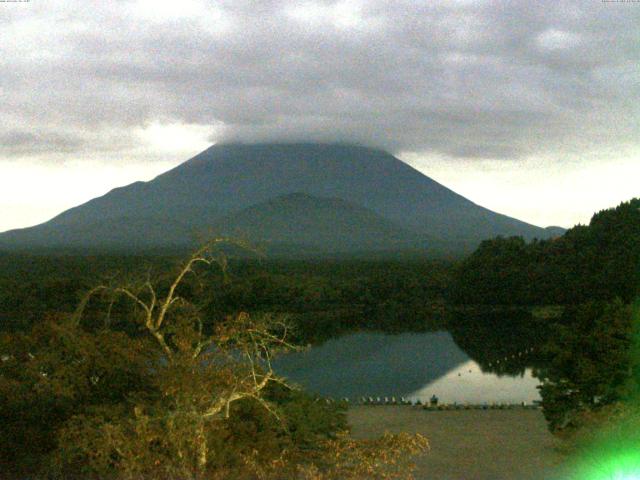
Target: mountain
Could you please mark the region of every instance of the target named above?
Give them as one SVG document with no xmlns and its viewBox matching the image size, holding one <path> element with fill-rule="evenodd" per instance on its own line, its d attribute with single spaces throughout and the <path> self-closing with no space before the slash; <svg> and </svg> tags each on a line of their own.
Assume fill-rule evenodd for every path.
<svg viewBox="0 0 640 480">
<path fill-rule="evenodd" d="M 275 244 L 304 245 L 322 250 L 360 250 L 401 249 L 419 245 L 422 240 L 419 235 L 396 225 L 377 214 L 367 209 L 336 198 L 321 198 L 302 193 L 295 193 L 281 196 L 247 208 L 226 217 L 214 225 L 213 230 L 228 235 L 241 235 L 250 238 L 259 238 L 269 243 Z"/>
<path fill-rule="evenodd" d="M 188 246 L 198 236 L 210 231 L 219 232 L 243 231 L 254 240 L 303 245 L 337 251 L 423 247 L 426 243 L 450 251 L 471 250 L 482 240 L 498 235 L 546 238 L 551 232 L 481 207 L 441 185 L 384 151 L 357 146 L 328 144 L 228 144 L 213 146 L 184 163 L 148 182 L 136 182 L 64 212 L 46 223 L 33 227 L 0 234 L 0 247 L 7 249 L 62 248 L 89 249 L 111 248 L 140 249 Z"/>
</svg>

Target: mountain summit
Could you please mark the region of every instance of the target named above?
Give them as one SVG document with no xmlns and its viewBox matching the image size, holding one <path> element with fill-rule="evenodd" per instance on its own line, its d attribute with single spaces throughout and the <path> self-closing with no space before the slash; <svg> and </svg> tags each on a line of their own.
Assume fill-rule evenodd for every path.
<svg viewBox="0 0 640 480">
<path fill-rule="evenodd" d="M 453 192 L 384 151 L 357 146 L 326 144 L 229 144 L 213 146 L 182 164 L 148 182 L 139 182 L 117 189 L 63 213 L 41 225 L 0 234 L 0 248 L 135 249 L 182 247 L 192 244 L 195 238 L 209 232 L 224 234 L 245 234 L 255 241 L 328 252 L 412 249 L 417 248 L 449 253 L 474 248 L 481 240 L 499 235 L 546 238 L 551 234 L 543 229 L 488 210 Z"/>
</svg>

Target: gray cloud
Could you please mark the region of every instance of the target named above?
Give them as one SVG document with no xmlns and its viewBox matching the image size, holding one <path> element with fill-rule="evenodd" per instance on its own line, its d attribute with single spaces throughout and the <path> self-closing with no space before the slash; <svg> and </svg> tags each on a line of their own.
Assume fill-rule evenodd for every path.
<svg viewBox="0 0 640 480">
<path fill-rule="evenodd" d="M 576 1 L 450 1 L 439 3 L 417 1 L 318 2 L 262 1 L 174 2 L 174 11 L 162 12 L 163 7 L 139 9 L 134 2 L 75 1 L 1 5 L 0 21 L 0 119 L 5 127 L 0 139 L 0 159 L 44 152 L 49 147 L 73 154 L 96 149 L 124 154 L 136 144 L 131 132 L 156 120 L 224 126 L 212 140 L 246 141 L 297 140 L 352 141 L 402 151 L 433 153 L 453 158 L 517 158 L 541 154 L 561 158 L 564 154 L 637 147 L 640 140 L 640 5 Z"/>
<path fill-rule="evenodd" d="M 67 152 L 73 152 L 83 144 L 82 139 L 74 137 L 70 135 L 59 134 L 27 131 L 12 130 L 5 133 L 0 133 L 0 144 L 3 150 L 11 154 L 20 155 L 38 153 L 50 151 Z"/>
</svg>

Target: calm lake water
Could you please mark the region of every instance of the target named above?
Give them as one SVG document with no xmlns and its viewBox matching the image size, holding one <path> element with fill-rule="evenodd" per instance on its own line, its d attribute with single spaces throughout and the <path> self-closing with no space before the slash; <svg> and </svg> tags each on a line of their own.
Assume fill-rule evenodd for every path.
<svg viewBox="0 0 640 480">
<path fill-rule="evenodd" d="M 394 335 L 374 333 L 356 333 L 333 339 L 304 351 L 288 354 L 277 359 L 274 366 L 277 372 L 308 390 L 324 396 L 356 399 L 363 396 L 380 397 L 404 397 L 425 402 L 434 394 L 444 403 L 529 403 L 540 398 L 536 387 L 539 383 L 528 367 L 518 376 L 499 375 L 485 371 L 462 350 L 456 344 L 448 332 L 430 333 L 406 333 Z"/>
</svg>

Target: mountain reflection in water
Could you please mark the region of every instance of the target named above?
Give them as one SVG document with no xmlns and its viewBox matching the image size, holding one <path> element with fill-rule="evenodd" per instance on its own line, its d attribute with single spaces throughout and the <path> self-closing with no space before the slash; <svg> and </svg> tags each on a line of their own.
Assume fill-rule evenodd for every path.
<svg viewBox="0 0 640 480">
<path fill-rule="evenodd" d="M 310 391 L 329 397 L 357 399 L 363 396 L 380 397 L 408 397 L 414 400 L 419 399 L 424 402 L 434 394 L 443 402 L 454 403 L 530 402 L 539 398 L 536 386 L 538 382 L 527 367 L 520 375 L 510 376 L 486 372 L 462 350 L 458 347 L 448 332 L 429 333 L 406 333 L 393 335 L 378 333 L 355 333 L 331 340 L 302 352 L 291 353 L 278 358 L 274 366 L 279 373 Z"/>
<path fill-rule="evenodd" d="M 435 394 L 443 403 L 467 403 L 471 404 L 494 403 L 519 403 L 523 402 L 530 403 L 541 398 L 536 387 L 541 382 L 532 375 L 531 369 L 527 369 L 521 376 L 499 376 L 495 373 L 483 372 L 478 364 L 470 360 L 433 382 L 406 396 L 413 401 L 419 400 L 423 403 Z"/>
</svg>

